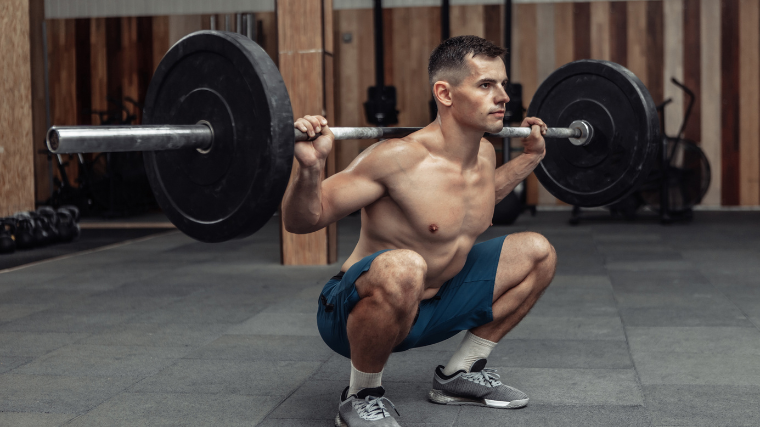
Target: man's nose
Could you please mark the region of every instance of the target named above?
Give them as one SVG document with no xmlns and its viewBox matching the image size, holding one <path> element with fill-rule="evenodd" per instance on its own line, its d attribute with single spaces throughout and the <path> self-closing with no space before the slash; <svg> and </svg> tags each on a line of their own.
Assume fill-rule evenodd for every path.
<svg viewBox="0 0 760 427">
<path fill-rule="evenodd" d="M 498 92 L 496 102 L 497 104 L 506 103 L 507 103 L 511 100 L 506 92 L 506 88 L 502 87 L 500 91 Z"/>
</svg>

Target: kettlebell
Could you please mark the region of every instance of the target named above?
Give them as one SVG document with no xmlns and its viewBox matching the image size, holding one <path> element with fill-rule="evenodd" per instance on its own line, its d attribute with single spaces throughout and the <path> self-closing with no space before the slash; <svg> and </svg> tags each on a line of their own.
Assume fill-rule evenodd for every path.
<svg viewBox="0 0 760 427">
<path fill-rule="evenodd" d="M 35 240 L 35 244 L 37 247 L 44 246 L 50 243 L 50 235 L 48 231 L 49 225 L 47 219 L 33 211 L 26 212 L 31 219 L 31 220 L 34 225 L 33 231 L 33 235 Z"/>
<path fill-rule="evenodd" d="M 58 208 L 59 213 L 61 209 L 67 210 L 72 216 L 75 223 L 79 223 L 80 219 L 80 212 L 78 207 L 74 205 L 63 205 Z"/>
<path fill-rule="evenodd" d="M 58 215 L 54 209 L 48 206 L 40 206 L 36 211 L 39 215 L 47 220 L 48 226 L 47 231 L 49 235 L 49 243 L 55 243 L 60 241 L 59 220 Z"/>
<path fill-rule="evenodd" d="M 13 235 L 15 232 L 15 226 L 12 221 L 6 218 L 2 218 L 0 221 L 0 254 L 9 254 L 15 252 L 16 248 L 16 244 Z"/>
<path fill-rule="evenodd" d="M 73 217 L 69 210 L 60 208 L 57 212 L 59 220 L 59 228 L 60 241 L 68 243 L 79 237 L 80 231 L 79 224 L 75 222 Z"/>
<path fill-rule="evenodd" d="M 31 218 L 18 214 L 12 218 L 15 222 L 15 241 L 17 249 L 26 249 L 33 248 L 36 243 L 34 236 L 34 225 Z"/>
</svg>

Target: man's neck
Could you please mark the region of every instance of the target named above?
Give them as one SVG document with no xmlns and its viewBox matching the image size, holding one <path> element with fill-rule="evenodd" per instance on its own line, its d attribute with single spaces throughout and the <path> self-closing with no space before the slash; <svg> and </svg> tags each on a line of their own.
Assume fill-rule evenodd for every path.
<svg viewBox="0 0 760 427">
<path fill-rule="evenodd" d="M 458 123 L 451 117 L 443 117 L 439 114 L 434 122 L 429 125 L 430 131 L 441 135 L 433 142 L 435 153 L 457 163 L 461 164 L 463 169 L 473 167 L 477 164 L 478 156 L 480 149 L 480 142 L 483 136 L 484 132 L 481 130 L 465 127 Z"/>
</svg>

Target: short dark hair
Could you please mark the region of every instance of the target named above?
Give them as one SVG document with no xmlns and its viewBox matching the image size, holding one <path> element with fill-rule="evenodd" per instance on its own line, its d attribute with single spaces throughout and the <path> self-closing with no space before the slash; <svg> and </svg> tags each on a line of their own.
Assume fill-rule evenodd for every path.
<svg viewBox="0 0 760 427">
<path fill-rule="evenodd" d="M 498 46 L 489 41 L 474 35 L 464 35 L 450 38 L 444 41 L 437 47 L 433 51 L 429 59 L 428 71 L 429 75 L 429 82 L 431 86 L 437 81 L 442 73 L 460 74 L 467 67 L 466 58 L 470 53 L 474 57 L 478 55 L 485 55 L 491 58 L 500 57 L 505 53 L 505 49 Z M 451 81 L 449 82 L 456 85 L 460 81 Z"/>
</svg>

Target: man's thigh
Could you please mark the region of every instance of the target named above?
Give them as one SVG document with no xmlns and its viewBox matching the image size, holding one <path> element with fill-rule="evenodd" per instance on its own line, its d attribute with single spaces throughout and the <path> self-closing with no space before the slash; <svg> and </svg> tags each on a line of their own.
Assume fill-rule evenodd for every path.
<svg viewBox="0 0 760 427">
<path fill-rule="evenodd" d="M 535 232 L 522 232 L 508 235 L 504 240 L 499 261 L 495 279 L 493 301 L 494 301 L 511 289 L 523 282 L 526 278 L 536 266 L 536 260 L 541 254 L 545 252 L 545 246 L 549 244 L 545 237 Z"/>
<path fill-rule="evenodd" d="M 468 330 L 493 321 L 492 305 L 494 298 L 494 285 L 498 268 L 503 252 L 504 236 L 474 245 L 467 258 L 465 265 L 457 275 L 443 285 L 435 297 L 421 302 L 419 316 L 409 335 L 394 351 L 400 351 L 433 344 L 447 339 L 463 330 Z"/>
<path fill-rule="evenodd" d="M 361 299 L 356 287 L 356 280 L 369 270 L 375 258 L 386 251 L 379 251 L 362 259 L 349 268 L 347 272 L 335 276 L 324 286 L 319 298 L 317 317 L 317 323 L 320 334 L 324 342 L 334 351 L 350 359 L 350 348 L 346 328 L 348 316 L 353 308 Z"/>
</svg>

